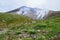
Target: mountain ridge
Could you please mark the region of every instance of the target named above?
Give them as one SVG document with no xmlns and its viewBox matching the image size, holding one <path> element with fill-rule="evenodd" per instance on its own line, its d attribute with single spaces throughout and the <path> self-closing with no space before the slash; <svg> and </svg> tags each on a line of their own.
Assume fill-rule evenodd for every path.
<svg viewBox="0 0 60 40">
<path fill-rule="evenodd" d="M 41 20 L 51 17 L 51 16 L 60 15 L 60 11 L 55 11 L 44 9 L 37 8 L 33 8 L 25 6 L 23 6 L 21 7 L 7 12 L 8 13 L 13 13 L 20 14 L 24 15 L 33 19 L 37 19 Z"/>
</svg>

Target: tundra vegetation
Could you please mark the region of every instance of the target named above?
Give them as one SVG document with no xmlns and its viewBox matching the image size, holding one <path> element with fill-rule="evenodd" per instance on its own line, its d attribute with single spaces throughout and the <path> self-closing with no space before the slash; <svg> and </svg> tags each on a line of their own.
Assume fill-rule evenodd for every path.
<svg viewBox="0 0 60 40">
<path fill-rule="evenodd" d="M 25 16 L 16 14 L 2 13 L 0 13 L 0 40 L 58 40 L 58 37 L 60 37 L 60 15 L 58 16 L 53 16 L 47 19 L 43 20 L 35 20 Z"/>
</svg>

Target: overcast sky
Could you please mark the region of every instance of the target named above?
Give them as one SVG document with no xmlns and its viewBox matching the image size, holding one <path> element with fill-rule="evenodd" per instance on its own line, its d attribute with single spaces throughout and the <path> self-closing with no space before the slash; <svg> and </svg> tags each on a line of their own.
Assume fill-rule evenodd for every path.
<svg viewBox="0 0 60 40">
<path fill-rule="evenodd" d="M 59 12 L 60 8 L 60 0 L 0 0 L 0 12 L 2 12 L 12 10 L 22 6 L 26 6 L 39 8 L 44 8 L 52 10 L 58 10 Z"/>
</svg>

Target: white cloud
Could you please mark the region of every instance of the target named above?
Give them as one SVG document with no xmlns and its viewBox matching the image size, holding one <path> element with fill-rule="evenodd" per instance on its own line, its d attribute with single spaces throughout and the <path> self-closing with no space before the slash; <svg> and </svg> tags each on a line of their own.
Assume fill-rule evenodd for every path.
<svg viewBox="0 0 60 40">
<path fill-rule="evenodd" d="M 11 10 L 17 8 L 21 6 L 28 6 L 32 7 L 45 8 L 55 10 L 60 10 L 60 0 L 0 0 L 0 11 L 6 11 Z"/>
<path fill-rule="evenodd" d="M 27 6 L 36 7 L 41 6 L 47 1 L 45 0 L 29 0 L 26 2 Z"/>
<path fill-rule="evenodd" d="M 23 1 L 20 1 L 20 0 L 0 0 L 0 12 L 1 10 L 3 11 L 8 11 L 17 8 L 21 6 L 24 4 Z M 3 9 L 3 10 L 2 10 Z"/>
</svg>

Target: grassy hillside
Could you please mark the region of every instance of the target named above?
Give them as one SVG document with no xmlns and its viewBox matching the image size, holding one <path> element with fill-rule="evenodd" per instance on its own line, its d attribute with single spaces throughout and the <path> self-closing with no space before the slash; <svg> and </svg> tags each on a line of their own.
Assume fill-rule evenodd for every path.
<svg viewBox="0 0 60 40">
<path fill-rule="evenodd" d="M 59 37 L 60 31 L 60 16 L 54 16 L 49 18 L 45 20 L 34 20 L 30 18 L 20 15 L 14 14 L 4 13 L 0 13 L 0 40 L 58 40 L 57 39 Z M 56 39 L 55 39 L 55 38 L 56 38 Z"/>
</svg>

